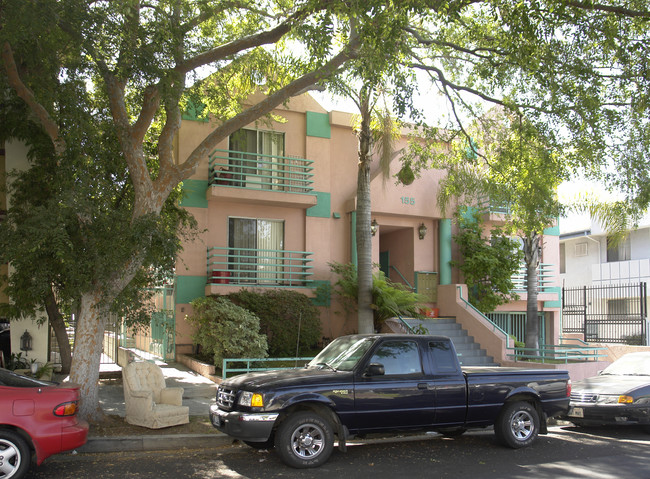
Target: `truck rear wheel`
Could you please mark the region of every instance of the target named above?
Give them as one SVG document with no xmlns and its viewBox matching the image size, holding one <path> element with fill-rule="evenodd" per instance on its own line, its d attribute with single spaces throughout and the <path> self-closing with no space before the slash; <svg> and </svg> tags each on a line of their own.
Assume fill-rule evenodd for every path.
<svg viewBox="0 0 650 479">
<path fill-rule="evenodd" d="M 539 416 L 535 407 L 527 402 L 521 401 L 506 404 L 499 415 L 494 426 L 495 434 L 499 442 L 512 448 L 520 448 L 528 446 L 533 443 L 538 435 L 540 427 L 540 423 Z"/>
<path fill-rule="evenodd" d="M 311 412 L 298 412 L 289 416 L 280 424 L 276 436 L 276 448 L 283 462 L 291 467 L 300 468 L 310 468 L 317 467 L 326 462 L 333 450 L 334 438 L 333 429 L 329 422 L 318 414 Z"/>
</svg>

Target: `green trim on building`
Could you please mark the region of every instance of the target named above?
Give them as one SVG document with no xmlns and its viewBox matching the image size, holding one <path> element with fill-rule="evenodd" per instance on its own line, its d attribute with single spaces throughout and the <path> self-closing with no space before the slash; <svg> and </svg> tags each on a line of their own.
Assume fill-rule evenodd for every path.
<svg viewBox="0 0 650 479">
<path fill-rule="evenodd" d="M 451 262 L 452 258 L 452 226 L 451 219 L 441 219 L 439 222 L 439 233 L 440 255 L 440 264 L 439 285 L 446 285 L 451 284 L 452 274 Z"/>
<path fill-rule="evenodd" d="M 331 127 L 328 113 L 320 113 L 308 111 L 306 113 L 306 135 L 308 136 L 324 138 L 331 138 Z"/>
<path fill-rule="evenodd" d="M 208 208 L 208 201 L 206 197 L 206 193 L 208 186 L 208 180 L 195 180 L 189 179 L 182 182 L 183 197 L 179 206 L 188 207 Z"/>
<path fill-rule="evenodd" d="M 544 308 L 562 308 L 562 287 L 558 286 L 554 286 L 552 287 L 548 287 L 544 288 L 544 293 L 557 293 L 559 299 L 552 301 L 544 301 Z"/>
<path fill-rule="evenodd" d="M 465 207 L 461 207 L 461 216 L 465 221 L 469 222 L 474 223 L 476 220 L 474 215 L 479 211 L 477 207 L 471 206 L 463 206 Z"/>
<path fill-rule="evenodd" d="M 186 304 L 197 298 L 205 296 L 206 276 L 179 276 L 176 277 L 176 304 Z"/>
<path fill-rule="evenodd" d="M 559 236 L 560 234 L 559 217 L 556 222 L 555 226 L 547 228 L 544 231 L 544 235 L 553 236 Z"/>
<path fill-rule="evenodd" d="M 331 213 L 331 193 L 323 192 L 313 192 L 317 198 L 317 203 L 315 206 L 311 207 L 306 210 L 306 217 L 312 217 L 329 218 Z"/>
<path fill-rule="evenodd" d="M 331 304 L 331 295 L 332 291 L 331 282 L 326 280 L 316 280 L 311 283 L 313 285 L 316 297 L 312 298 L 312 303 L 316 306 L 320 306 L 329 307 Z"/>
</svg>

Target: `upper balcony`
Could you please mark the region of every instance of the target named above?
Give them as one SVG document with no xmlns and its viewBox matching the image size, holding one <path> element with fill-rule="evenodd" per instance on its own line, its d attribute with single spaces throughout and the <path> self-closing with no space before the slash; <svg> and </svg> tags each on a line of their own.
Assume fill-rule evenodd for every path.
<svg viewBox="0 0 650 479">
<path fill-rule="evenodd" d="M 208 185 L 220 188 L 211 188 L 210 197 L 222 197 L 245 202 L 258 202 L 262 201 L 266 204 L 274 204 L 280 206 L 297 206 L 307 208 L 316 205 L 316 197 L 313 193 L 313 161 L 306 159 L 258 153 L 248 153 L 239 151 L 215 149 L 209 157 L 209 176 Z"/>
<path fill-rule="evenodd" d="M 540 263 L 538 267 L 538 301 L 554 301 L 559 299 L 555 284 L 557 279 L 554 270 L 554 265 L 545 263 Z M 517 293 L 522 299 L 527 296 L 527 289 L 526 267 L 522 264 L 517 272 L 511 277 L 514 284 L 513 292 Z"/>
</svg>

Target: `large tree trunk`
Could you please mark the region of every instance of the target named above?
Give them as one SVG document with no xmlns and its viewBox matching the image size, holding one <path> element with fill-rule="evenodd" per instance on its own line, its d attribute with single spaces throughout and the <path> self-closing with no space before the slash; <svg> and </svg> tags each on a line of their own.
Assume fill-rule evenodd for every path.
<svg viewBox="0 0 650 479">
<path fill-rule="evenodd" d="M 81 296 L 80 315 L 77 319 L 76 339 L 72 364 L 70 381 L 79 385 L 82 399 L 79 414 L 81 418 L 94 421 L 102 420 L 103 414 L 99 402 L 98 390 L 99 368 L 103 346 L 104 332 L 109 319 L 108 308 L 104 307 L 101 292 L 97 289 L 92 293 L 87 293 Z"/>
<path fill-rule="evenodd" d="M 358 266 L 357 264 L 358 282 L 358 329 L 361 334 L 373 333 L 375 329 L 374 324 L 374 315 L 371 307 L 372 301 L 372 245 L 371 230 L 370 165 L 371 161 L 370 152 L 371 139 L 370 134 L 370 113 L 368 89 L 364 86 L 360 93 L 361 124 L 359 134 L 359 152 L 357 194 L 357 220 L 356 229 Z"/>
<path fill-rule="evenodd" d="M 71 369 L 72 353 L 64 319 L 59 310 L 53 290 L 51 289 L 46 297 L 45 302 L 46 311 L 51 325 L 55 334 L 59 348 L 61 358 L 62 370 L 61 372 L 66 375 L 70 373 Z"/>
<path fill-rule="evenodd" d="M 538 307 L 538 282 L 539 250 L 540 237 L 537 233 L 533 233 L 523 238 L 524 254 L 526 273 L 527 307 L 527 313 L 525 343 L 525 348 L 539 349 L 539 330 Z"/>
</svg>

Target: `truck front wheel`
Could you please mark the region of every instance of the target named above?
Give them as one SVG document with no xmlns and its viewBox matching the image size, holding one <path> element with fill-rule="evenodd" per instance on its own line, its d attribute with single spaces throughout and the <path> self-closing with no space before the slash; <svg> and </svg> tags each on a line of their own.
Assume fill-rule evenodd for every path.
<svg viewBox="0 0 650 479">
<path fill-rule="evenodd" d="M 506 404 L 499 415 L 494 426 L 495 434 L 499 442 L 512 448 L 520 448 L 528 446 L 535 440 L 538 435 L 540 427 L 540 423 L 539 416 L 535 407 L 528 402 L 520 401 Z"/>
<path fill-rule="evenodd" d="M 333 450 L 334 438 L 333 429 L 329 422 L 318 414 L 311 412 L 298 412 L 287 417 L 280 425 L 277 432 L 275 446 L 283 462 L 291 467 L 300 468 L 310 468 L 317 467 L 326 462 Z"/>
</svg>

